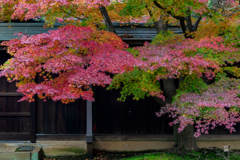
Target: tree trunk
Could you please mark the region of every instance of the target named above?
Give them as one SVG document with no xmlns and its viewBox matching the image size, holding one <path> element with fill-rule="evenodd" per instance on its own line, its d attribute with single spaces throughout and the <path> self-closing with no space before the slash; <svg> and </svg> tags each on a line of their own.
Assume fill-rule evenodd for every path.
<svg viewBox="0 0 240 160">
<path fill-rule="evenodd" d="M 162 14 L 159 19 L 159 20 L 154 22 L 157 32 L 157 34 L 162 31 L 166 31 L 168 26 L 168 21 L 163 20 L 164 16 Z"/>
<path fill-rule="evenodd" d="M 173 125 L 174 139 L 174 148 L 183 148 L 187 150 L 194 150 L 198 149 L 198 144 L 197 146 L 196 140 L 194 136 L 194 129 L 193 125 L 188 125 L 182 132 L 178 133 L 178 130 L 179 124 L 175 124 L 177 125 Z M 173 79 L 164 79 L 163 82 L 163 90 L 166 98 L 165 102 L 163 101 L 159 98 L 154 97 L 157 103 L 163 106 L 172 102 L 172 99 L 173 97 L 176 93 L 177 85 L 176 87 L 175 83 Z M 183 79 L 184 78 L 180 77 L 179 83 L 183 80 Z"/>
<path fill-rule="evenodd" d="M 190 125 L 190 124 L 186 126 L 182 132 L 178 133 L 177 134 L 177 147 L 183 148 L 187 150 L 194 150 L 198 149 L 198 144 L 197 146 L 196 140 L 194 136 L 194 129 L 193 125 Z M 174 128 L 176 129 L 176 127 Z M 174 131 L 176 132 L 176 130 Z"/>
<path fill-rule="evenodd" d="M 193 27 L 191 19 L 190 9 L 188 9 L 187 12 L 186 20 L 187 24 L 187 26 L 189 33 L 193 32 Z"/>
<path fill-rule="evenodd" d="M 186 29 L 185 20 L 180 20 L 180 26 L 183 32 L 184 37 L 187 38 L 186 35 Z"/>
<path fill-rule="evenodd" d="M 111 32 L 112 32 L 116 34 L 116 31 L 112 23 L 107 11 L 105 7 L 103 6 L 99 6 L 99 10 L 100 10 L 105 22 L 105 24 L 107 28 L 108 31 Z"/>
<path fill-rule="evenodd" d="M 189 125 L 180 133 L 178 133 L 178 130 L 179 124 L 175 124 L 177 125 L 173 125 L 174 139 L 174 149 L 175 147 L 177 148 L 182 147 L 186 149 L 187 150 L 193 150 L 198 149 L 198 148 L 195 137 L 194 136 L 194 130 L 193 125 Z M 165 102 L 160 99 L 161 98 L 153 97 L 160 106 L 164 106 L 167 104 L 171 104 L 173 96 L 175 96 L 177 87 L 173 79 L 164 79 L 163 82 L 163 90 L 166 98 Z M 189 32 L 191 32 L 196 31 L 199 23 L 201 19 L 201 15 L 198 19 L 194 25 L 194 29 L 193 27 L 191 19 L 190 10 L 189 8 L 188 13 L 188 14 L 186 18 L 187 23 L 187 27 L 186 26 L 185 22 L 185 18 L 180 16 L 174 16 L 170 11 L 166 12 L 178 20 L 180 20 L 180 24 L 183 31 L 184 36 L 187 38 L 191 38 L 193 37 L 189 37 L 186 33 L 187 28 L 188 28 Z M 158 33 L 167 29 L 168 22 L 164 22 L 162 15 L 159 20 L 155 22 L 155 26 Z M 166 9 L 162 6 L 156 1 L 154 1 L 154 4 L 161 9 L 163 10 Z M 179 84 L 182 80 L 182 77 L 180 77 Z M 149 9 L 150 16 L 152 16 L 151 12 Z"/>
</svg>

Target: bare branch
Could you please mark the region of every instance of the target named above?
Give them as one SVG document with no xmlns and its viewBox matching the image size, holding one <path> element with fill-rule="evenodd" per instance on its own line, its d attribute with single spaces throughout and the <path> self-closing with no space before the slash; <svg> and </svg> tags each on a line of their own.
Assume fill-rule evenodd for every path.
<svg viewBox="0 0 240 160">
<path fill-rule="evenodd" d="M 240 10 L 239 8 L 238 10 L 236 10 L 229 14 L 225 14 L 224 16 L 228 17 L 234 14 L 235 13 L 239 12 Z"/>
<path fill-rule="evenodd" d="M 236 6 L 231 8 L 225 8 L 224 6 L 224 10 L 230 11 L 231 10 L 238 8 L 240 8 L 240 6 Z"/>
<path fill-rule="evenodd" d="M 173 17 L 179 20 L 183 20 L 186 18 L 179 16 L 175 16 L 171 11 L 167 11 L 167 9 L 161 5 L 155 0 L 153 1 L 156 6 L 161 9 L 165 12 L 169 14 Z"/>
<path fill-rule="evenodd" d="M 218 9 L 219 11 L 221 8 L 221 12 L 220 14 L 224 15 L 222 16 L 228 17 L 240 11 L 240 0 L 239 1 L 239 5 L 232 7 L 230 6 L 233 5 L 226 0 L 210 0 L 210 5 L 215 8 L 213 9 L 214 11 L 219 13 Z M 227 13 L 225 12 L 230 12 L 228 11 L 232 11 L 231 13 Z"/>
</svg>

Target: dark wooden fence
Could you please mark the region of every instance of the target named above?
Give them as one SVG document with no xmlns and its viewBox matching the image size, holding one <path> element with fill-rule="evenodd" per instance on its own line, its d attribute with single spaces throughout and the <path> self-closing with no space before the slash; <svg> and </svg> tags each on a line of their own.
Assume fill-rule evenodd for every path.
<svg viewBox="0 0 240 160">
<path fill-rule="evenodd" d="M 38 99 L 36 101 L 36 134 L 85 134 L 86 128 L 86 102 L 82 100 L 78 100 L 74 103 L 67 104 L 63 104 L 60 102 L 55 102 L 51 100 L 44 102 L 42 100 Z"/>
<path fill-rule="evenodd" d="M 38 99 L 33 103 L 23 102 L 16 102 L 21 98 L 21 94 L 16 92 L 16 88 L 15 83 L 11 83 L 7 82 L 6 78 L 2 77 L 0 80 L 0 140 L 30 140 L 34 143 L 36 135 L 42 139 L 46 139 L 47 135 L 49 139 L 53 138 L 52 135 L 61 135 L 66 137 L 69 135 L 86 135 L 86 101 L 82 100 L 78 100 L 74 103 L 66 105 L 59 102 L 54 102 L 50 100 L 44 102 Z M 153 98 L 147 98 L 143 100 L 135 101 L 130 97 L 124 102 L 120 102 L 116 100 L 120 96 L 118 90 L 108 91 L 105 88 L 95 87 L 95 101 L 93 104 L 93 135 L 118 134 L 147 134 L 152 135 L 171 134 L 173 133 L 172 128 L 167 124 L 172 120 L 166 116 L 159 118 L 155 116 L 155 112 L 159 110 L 159 105 L 155 102 Z M 3 49 L 0 53 L 0 64 L 2 64 L 11 57 Z M 213 134 L 230 134 L 224 127 L 219 127 L 209 133 Z M 236 134 L 240 134 L 240 125 L 238 125 Z"/>
<path fill-rule="evenodd" d="M 17 89 L 14 83 L 10 83 L 5 80 L 7 79 L 2 77 L 1 79 L 0 77 L 0 139 L 3 140 L 11 138 L 14 139 L 30 139 L 30 129 L 31 121 L 30 123 L 31 115 L 32 117 L 31 112 L 30 103 L 26 102 L 16 102 L 21 98 L 21 94 L 17 93 L 16 90 Z M 2 53 L 1 51 L 0 65 L 4 63 L 10 56 L 3 51 Z"/>
<path fill-rule="evenodd" d="M 147 98 L 143 100 L 135 101 L 129 96 L 125 102 L 120 102 L 116 99 L 121 96 L 118 90 L 108 91 L 101 87 L 95 87 L 95 102 L 93 105 L 94 110 L 93 117 L 93 123 L 95 131 L 93 132 L 96 134 L 172 134 L 172 128 L 167 124 L 172 120 L 166 116 L 159 118 L 155 115 L 155 112 L 159 111 L 159 106 L 153 98 Z"/>
<path fill-rule="evenodd" d="M 23 95 L 15 91 L 17 90 L 15 83 L 11 83 L 7 82 L 6 78 L 2 77 L 0 79 L 0 140 L 28 140 L 35 141 L 35 134 L 86 134 L 86 102 L 83 100 L 78 100 L 74 103 L 68 104 L 63 104 L 60 102 L 53 102 L 51 99 L 45 102 L 37 98 L 35 102 L 30 103 L 26 101 L 22 102 L 17 102 L 21 97 Z M 9 54 L 6 53 L 3 49 L 0 53 L 0 65 L 10 58 Z"/>
</svg>

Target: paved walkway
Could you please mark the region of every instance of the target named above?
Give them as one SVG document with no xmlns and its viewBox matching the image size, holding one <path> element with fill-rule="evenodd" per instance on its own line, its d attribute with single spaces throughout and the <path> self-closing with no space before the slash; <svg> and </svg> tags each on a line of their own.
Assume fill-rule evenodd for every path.
<svg viewBox="0 0 240 160">
<path fill-rule="evenodd" d="M 15 152 L 18 147 L 17 146 L 13 146 L 9 147 L 8 145 L 8 147 L 4 146 L 1 146 L 0 149 L 0 153 L 4 153 Z"/>
</svg>

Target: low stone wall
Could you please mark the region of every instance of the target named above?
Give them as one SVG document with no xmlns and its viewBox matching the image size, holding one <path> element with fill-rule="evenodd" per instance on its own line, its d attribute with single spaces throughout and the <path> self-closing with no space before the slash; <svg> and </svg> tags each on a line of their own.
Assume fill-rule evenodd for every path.
<svg viewBox="0 0 240 160">
<path fill-rule="evenodd" d="M 21 146 L 29 145 L 32 146 L 37 146 L 41 147 L 43 152 L 42 153 L 47 156 L 70 156 L 85 155 L 86 153 L 86 142 L 84 141 L 37 141 L 36 143 L 24 142 L 4 142 L 4 145 L 8 146 L 6 147 Z M 1 145 L 1 141 L 0 143 Z M 1 160 L 1 157 L 0 159 Z"/>
<path fill-rule="evenodd" d="M 93 144 L 93 149 L 96 149 L 104 151 L 122 152 L 156 150 L 168 149 L 172 148 L 174 143 L 173 139 L 173 135 L 97 135 L 92 139 L 94 139 Z M 41 140 L 37 140 L 36 143 L 24 142 L 26 143 L 14 142 L 16 143 L 10 142 L 3 142 L 9 146 L 20 145 L 33 145 L 41 146 L 44 155 L 49 156 L 70 156 L 85 155 L 87 152 L 87 144 L 84 138 L 75 139 L 71 139 L 57 140 L 57 137 L 55 137 L 55 140 L 51 139 Z M 231 145 L 230 149 L 235 150 L 240 150 L 240 135 L 203 135 L 197 138 L 197 143 L 200 148 L 218 147 L 221 148 L 225 145 Z"/>
<path fill-rule="evenodd" d="M 173 147 L 174 143 L 174 139 L 173 135 L 119 135 L 97 135 L 95 136 L 94 137 L 93 148 L 95 149 L 109 151 L 139 151 L 154 150 L 169 149 Z M 226 145 L 230 145 L 230 149 L 235 150 L 240 150 L 240 135 L 236 134 L 210 134 L 208 135 L 202 135 L 196 139 L 198 144 L 199 148 L 207 148 L 216 147 L 221 148 Z"/>
<path fill-rule="evenodd" d="M 240 150 L 240 140 L 230 141 L 224 140 L 226 141 L 220 141 L 216 140 L 212 141 L 208 140 L 210 141 L 197 141 L 197 143 L 200 149 L 201 148 L 209 148 L 214 147 L 223 148 L 223 146 L 228 145 L 230 145 L 230 150 Z"/>
<path fill-rule="evenodd" d="M 126 151 L 139 151 L 156 150 L 169 149 L 173 147 L 174 143 L 173 141 L 95 141 L 93 144 L 93 148 L 95 149 L 107 151 L 121 152 Z M 240 140 L 236 141 L 216 141 L 218 140 L 211 141 L 207 140 L 209 141 L 197 141 L 199 148 L 209 148 L 214 147 L 223 148 L 223 146 L 228 145 L 230 145 L 230 149 L 235 150 L 240 150 Z"/>
<path fill-rule="evenodd" d="M 94 142 L 93 143 L 93 148 L 95 149 L 109 151 L 114 151 L 121 152 L 128 151 L 138 151 L 155 150 L 159 150 L 171 148 L 174 144 L 174 142 L 172 141 L 168 142 L 170 141 L 96 141 Z"/>
<path fill-rule="evenodd" d="M 87 144 L 86 146 L 86 141 L 37 141 L 36 143 L 40 145 L 42 147 L 43 153 L 44 155 L 49 156 L 73 156 L 84 155 L 86 154 L 86 150 Z"/>
</svg>

